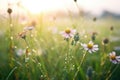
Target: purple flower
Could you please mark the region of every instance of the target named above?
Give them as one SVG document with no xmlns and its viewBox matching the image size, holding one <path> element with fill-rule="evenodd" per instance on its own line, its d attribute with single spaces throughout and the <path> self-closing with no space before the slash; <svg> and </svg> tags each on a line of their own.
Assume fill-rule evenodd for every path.
<svg viewBox="0 0 120 80">
<path fill-rule="evenodd" d="M 61 35 L 66 39 L 68 39 L 74 37 L 74 36 L 76 32 L 76 30 L 75 29 L 71 29 L 67 28 L 67 29 L 61 32 Z"/>
</svg>

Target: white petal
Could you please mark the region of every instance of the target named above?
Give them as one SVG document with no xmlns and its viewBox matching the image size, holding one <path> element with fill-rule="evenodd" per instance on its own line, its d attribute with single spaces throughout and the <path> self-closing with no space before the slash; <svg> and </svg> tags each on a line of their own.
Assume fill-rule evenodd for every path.
<svg viewBox="0 0 120 80">
<path fill-rule="evenodd" d="M 89 44 L 93 44 L 93 42 L 91 41 L 89 41 Z"/>
<path fill-rule="evenodd" d="M 100 49 L 98 48 L 92 48 L 96 51 L 98 51 Z"/>
<path fill-rule="evenodd" d="M 116 52 L 113 51 L 112 54 L 115 55 L 116 55 Z"/>
<path fill-rule="evenodd" d="M 116 60 L 112 60 L 110 59 L 111 62 L 115 64 L 117 64 L 117 61 Z"/>
<path fill-rule="evenodd" d="M 76 32 L 76 30 L 74 29 L 70 31 L 72 32 L 70 33 L 75 34 Z"/>
<path fill-rule="evenodd" d="M 92 53 L 92 51 L 90 50 L 87 51 L 90 53 Z"/>
<path fill-rule="evenodd" d="M 87 51 L 89 49 L 86 47 L 83 48 Z"/>
<path fill-rule="evenodd" d="M 116 56 L 116 59 L 119 63 L 120 61 L 120 56 Z"/>
<path fill-rule="evenodd" d="M 72 33 L 68 34 L 72 37 L 74 36 Z"/>
<path fill-rule="evenodd" d="M 97 50 L 92 49 L 92 52 L 95 52 Z"/>
<path fill-rule="evenodd" d="M 60 32 L 61 36 L 62 35 L 66 33 L 63 31 Z"/>
<path fill-rule="evenodd" d="M 111 61 L 115 64 L 117 64 L 117 61 Z"/>
<path fill-rule="evenodd" d="M 120 59 L 120 56 L 116 56 L 117 59 Z"/>
<path fill-rule="evenodd" d="M 110 56 L 116 56 L 116 53 L 114 52 L 109 53 Z"/>
<path fill-rule="evenodd" d="M 86 44 L 81 44 L 81 47 L 82 45 L 85 49 L 87 46 Z"/>
<path fill-rule="evenodd" d="M 109 53 L 110 56 L 112 56 L 112 53 Z"/>
<path fill-rule="evenodd" d="M 94 45 L 93 47 L 98 47 L 98 45 Z"/>
</svg>

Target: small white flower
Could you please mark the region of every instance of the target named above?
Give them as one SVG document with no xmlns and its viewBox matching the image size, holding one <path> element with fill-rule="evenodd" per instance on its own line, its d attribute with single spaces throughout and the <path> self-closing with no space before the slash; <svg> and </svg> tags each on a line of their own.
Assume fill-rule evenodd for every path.
<svg viewBox="0 0 120 80">
<path fill-rule="evenodd" d="M 34 29 L 34 26 L 28 26 L 23 28 L 25 29 L 23 30 L 28 31 L 29 30 L 30 31 Z"/>
<path fill-rule="evenodd" d="M 23 49 L 18 49 L 16 52 L 17 56 L 23 56 L 21 55 L 25 54 Z"/>
<path fill-rule="evenodd" d="M 98 45 L 93 45 L 95 44 L 91 41 L 87 44 L 81 44 L 81 47 L 82 45 L 84 49 L 90 53 L 95 52 L 99 50 Z"/>
<path fill-rule="evenodd" d="M 61 32 L 62 36 L 67 39 L 68 39 L 72 37 L 73 37 L 76 32 L 76 30 L 75 29 L 71 29 L 67 28 L 67 29 Z"/>
<path fill-rule="evenodd" d="M 116 53 L 114 51 L 110 53 L 109 55 L 110 61 L 115 64 L 116 64 L 120 62 L 120 56 L 116 56 Z"/>
</svg>

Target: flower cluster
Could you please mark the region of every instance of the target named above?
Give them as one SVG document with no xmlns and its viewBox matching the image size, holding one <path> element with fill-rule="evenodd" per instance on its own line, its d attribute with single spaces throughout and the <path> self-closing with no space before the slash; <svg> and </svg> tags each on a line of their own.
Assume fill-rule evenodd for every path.
<svg viewBox="0 0 120 80">
<path fill-rule="evenodd" d="M 61 32 L 62 36 L 66 39 L 71 39 L 72 37 L 72 41 L 73 45 L 76 41 L 79 41 L 79 34 L 78 32 L 77 34 L 75 29 L 70 29 L 69 28 L 65 29 L 65 30 Z M 88 53 L 92 53 L 95 52 L 99 50 L 98 45 L 93 43 L 93 41 L 89 41 L 89 43 L 85 44 L 86 43 L 81 43 L 81 45 L 85 51 L 90 52 Z M 111 62 L 115 64 L 116 64 L 120 63 L 120 56 L 116 56 L 116 51 L 115 53 L 114 51 L 110 53 L 109 56 Z M 108 38 L 104 38 L 106 39 L 103 39 L 102 44 L 106 45 L 107 44 L 109 43 L 109 39 Z M 92 35 L 94 36 L 97 35 L 96 31 L 95 33 L 94 31 Z M 96 40 L 94 39 L 96 38 L 92 39 L 92 40 Z"/>
</svg>

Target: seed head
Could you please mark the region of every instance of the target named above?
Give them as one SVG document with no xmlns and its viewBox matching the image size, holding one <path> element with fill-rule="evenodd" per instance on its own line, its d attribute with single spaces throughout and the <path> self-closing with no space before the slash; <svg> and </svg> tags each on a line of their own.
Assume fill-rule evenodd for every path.
<svg viewBox="0 0 120 80">
<path fill-rule="evenodd" d="M 108 38 L 104 38 L 106 39 L 103 39 L 103 44 L 108 44 L 109 43 L 109 39 Z"/>
<path fill-rule="evenodd" d="M 94 16 L 93 21 L 96 21 L 98 19 L 95 17 Z"/>
<path fill-rule="evenodd" d="M 74 0 L 74 2 L 77 2 L 77 0 Z"/>
<path fill-rule="evenodd" d="M 10 8 L 9 7 L 7 11 L 9 15 L 10 14 L 12 13 L 12 9 Z"/>
<path fill-rule="evenodd" d="M 114 29 L 113 25 L 112 27 L 111 25 L 110 30 L 113 31 Z"/>
</svg>

